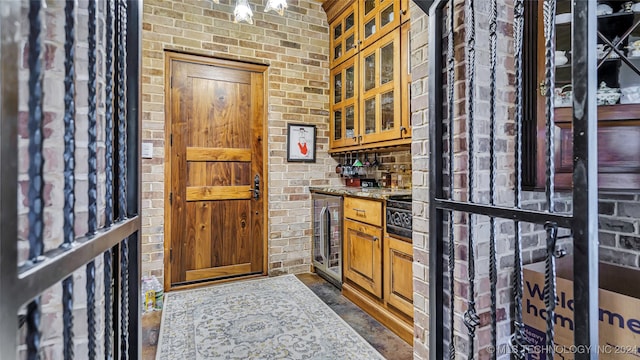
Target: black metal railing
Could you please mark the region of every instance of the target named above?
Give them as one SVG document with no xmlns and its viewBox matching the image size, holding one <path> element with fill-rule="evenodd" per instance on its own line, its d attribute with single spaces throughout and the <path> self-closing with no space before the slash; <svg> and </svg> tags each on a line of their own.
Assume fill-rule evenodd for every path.
<svg viewBox="0 0 640 360">
<path fill-rule="evenodd" d="M 43 328 L 42 294 L 52 287 L 61 286 L 61 298 L 53 301 L 60 304 L 63 325 L 60 356 L 65 359 L 86 359 L 105 358 L 138 359 L 141 354 L 139 282 L 141 222 L 140 218 L 139 105 L 140 52 L 142 3 L 124 0 L 90 1 L 86 4 L 88 15 L 88 39 L 79 39 L 77 1 L 64 2 L 64 14 L 46 14 L 43 0 L 32 0 L 23 3 L 16 1 L 0 2 L 0 167 L 3 172 L 0 182 L 0 332 L 0 359 L 14 359 L 22 348 L 29 360 L 43 357 L 43 336 L 52 329 Z M 50 69 L 45 64 L 45 23 L 52 16 L 58 16 L 57 23 L 64 21 L 64 103 L 54 105 L 63 108 L 63 168 L 45 167 L 50 155 L 45 151 L 45 104 L 44 79 Z M 62 242 L 58 247 L 50 245 L 45 230 L 57 223 L 44 216 L 47 206 L 44 191 L 47 174 L 63 174 L 64 184 L 61 208 Z M 28 192 L 26 198 L 28 210 L 28 259 L 19 263 L 19 193 L 18 178 L 20 162 L 28 163 Z M 89 113 L 81 115 L 76 111 L 79 96 L 76 75 L 79 69 L 77 40 L 88 42 L 88 74 L 86 100 Z M 84 267 L 87 334 L 74 334 L 74 290 L 80 287 L 74 275 Z M 85 235 L 77 236 L 78 165 L 81 161 L 86 163 L 88 209 Z M 18 137 L 21 120 L 18 109 L 21 103 L 28 104 L 28 152 L 20 152 Z M 20 48 L 25 41 L 28 49 L 28 91 L 20 92 Z M 86 128 L 87 157 L 79 156 L 77 128 Z M 88 354 L 75 353 L 75 336 L 87 336 Z M 28 8 L 28 39 L 21 39 L 22 10 Z M 101 267 L 104 293 L 96 294 L 98 263 Z M 99 190 L 99 173 L 104 170 L 104 196 Z M 100 109 L 104 109 L 104 126 L 99 125 Z M 99 141 L 104 141 L 105 150 L 100 156 Z M 104 318 L 104 329 L 98 329 L 99 318 Z M 104 298 L 104 307 L 99 306 L 98 296 Z M 105 66 L 104 76 L 98 69 L 100 65 Z M 100 334 L 105 337 L 103 343 L 96 337 Z M 99 43 L 104 45 L 103 52 L 98 51 Z M 22 93 L 28 94 L 28 99 L 19 98 Z M 101 204 L 105 212 L 100 216 Z M 26 334 L 20 341 L 20 333 Z"/>
<path fill-rule="evenodd" d="M 573 1 L 572 41 L 573 61 L 573 171 L 572 214 L 555 212 L 554 167 L 554 112 L 555 0 L 544 0 L 544 13 L 546 101 L 545 107 L 546 125 L 546 209 L 533 210 L 523 207 L 522 171 L 523 127 L 524 0 L 515 0 L 513 10 L 513 37 L 514 55 L 514 78 L 510 83 L 515 94 L 512 142 L 514 146 L 511 152 L 513 168 L 513 203 L 508 205 L 496 201 L 497 148 L 496 113 L 498 64 L 496 60 L 498 37 L 498 5 L 496 0 L 490 0 L 487 17 L 476 17 L 477 4 L 472 0 L 415 2 L 429 14 L 429 83 L 430 168 L 429 289 L 429 352 L 432 359 L 455 359 L 461 351 L 470 359 L 479 357 L 476 335 L 479 326 L 490 326 L 490 344 L 482 344 L 494 360 L 502 354 L 497 351 L 500 340 L 496 305 L 498 294 L 496 221 L 512 222 L 511 233 L 513 263 L 511 275 L 510 357 L 522 359 L 529 348 L 524 337 L 522 308 L 523 286 L 522 227 L 526 223 L 541 225 L 546 231 L 545 303 L 547 312 L 546 359 L 553 359 L 554 327 L 556 242 L 560 228 L 569 229 L 573 239 L 574 294 L 581 294 L 575 297 L 575 330 L 574 345 L 592 349 L 598 344 L 598 257 L 596 103 L 595 99 L 596 59 L 588 54 L 596 54 L 596 1 Z M 487 316 L 483 322 L 476 311 L 478 274 L 476 253 L 479 249 L 476 223 L 480 217 L 489 217 L 487 275 L 490 304 Z M 476 29 L 488 29 L 488 44 L 489 91 L 477 93 L 476 55 L 477 39 Z M 488 160 L 483 170 L 478 168 L 477 154 L 483 149 L 474 147 L 480 135 L 476 133 L 476 104 L 480 101 L 488 104 L 488 130 L 483 135 L 488 137 Z M 475 183 L 480 169 L 489 174 L 488 195 L 480 197 Z M 464 16 L 464 44 L 454 43 L 462 40 L 454 35 L 455 16 Z M 576 359 L 597 359 L 597 352 L 575 353 Z M 462 64 L 455 55 L 456 45 L 464 45 L 465 56 Z M 466 279 L 455 267 L 459 262 L 467 266 Z M 464 335 L 455 321 L 460 321 L 467 327 Z M 464 82 L 464 94 L 459 94 L 459 87 L 456 81 Z M 456 76 L 460 64 L 466 73 Z M 460 102 L 465 105 L 461 115 L 454 110 L 461 109 Z M 456 251 L 460 244 L 466 251 Z M 476 23 L 476 19 L 483 19 L 483 23 Z M 465 145 L 454 142 L 461 139 Z M 461 225 L 466 231 L 457 231 Z"/>
</svg>

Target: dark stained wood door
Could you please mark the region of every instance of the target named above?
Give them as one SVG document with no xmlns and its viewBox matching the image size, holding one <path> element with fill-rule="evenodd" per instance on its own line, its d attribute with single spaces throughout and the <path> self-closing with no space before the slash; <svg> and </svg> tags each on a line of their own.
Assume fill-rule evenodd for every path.
<svg viewBox="0 0 640 360">
<path fill-rule="evenodd" d="M 170 187 L 169 191 L 170 211 L 170 244 L 169 249 L 170 287 L 206 280 L 216 280 L 239 276 L 264 273 L 264 210 L 266 190 L 263 161 L 264 67 L 178 54 L 167 53 L 169 92 L 167 100 L 170 131 L 169 139 L 170 145 Z"/>
</svg>

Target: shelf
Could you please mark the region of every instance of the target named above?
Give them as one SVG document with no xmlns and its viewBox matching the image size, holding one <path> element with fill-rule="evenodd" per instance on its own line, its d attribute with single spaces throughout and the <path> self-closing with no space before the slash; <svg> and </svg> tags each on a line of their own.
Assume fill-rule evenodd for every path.
<svg viewBox="0 0 640 360">
<path fill-rule="evenodd" d="M 640 16 L 640 13 L 632 12 L 615 12 L 615 13 L 604 15 L 599 15 L 596 17 L 600 20 L 601 19 L 609 19 L 613 18 L 622 17 L 634 16 L 637 14 L 639 14 Z"/>
<path fill-rule="evenodd" d="M 598 15 L 597 18 L 599 20 L 606 20 L 613 19 L 621 17 L 626 17 L 631 16 L 640 15 L 640 12 L 618 12 L 614 13 L 605 15 Z M 573 22 L 570 20 L 566 21 L 559 21 L 561 22 L 556 21 L 556 25 L 569 25 Z M 558 15 L 562 15 L 557 13 L 556 18 Z"/>
<path fill-rule="evenodd" d="M 638 122 L 637 115 L 640 109 L 640 104 L 617 104 L 613 105 L 603 105 L 597 107 L 598 117 L 598 121 L 631 121 Z M 567 107 L 555 108 L 555 122 L 572 122 L 572 107 Z"/>
</svg>

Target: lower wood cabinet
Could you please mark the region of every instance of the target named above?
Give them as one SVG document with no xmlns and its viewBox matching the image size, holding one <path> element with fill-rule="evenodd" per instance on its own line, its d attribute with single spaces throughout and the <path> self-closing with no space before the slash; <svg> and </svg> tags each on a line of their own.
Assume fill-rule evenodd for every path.
<svg viewBox="0 0 640 360">
<path fill-rule="evenodd" d="M 343 225 L 344 232 L 343 245 L 343 275 L 342 294 L 398 335 L 409 344 L 413 343 L 413 299 L 412 273 L 413 251 L 411 242 L 388 236 L 384 230 L 383 205 L 382 201 L 345 196 L 343 204 L 345 217 Z"/>
<path fill-rule="evenodd" d="M 413 318 L 413 294 L 412 277 L 413 249 L 411 243 L 391 237 L 386 237 L 384 243 L 384 297 L 388 306 L 391 306 L 410 318 Z"/>
<path fill-rule="evenodd" d="M 381 228 L 346 219 L 344 223 L 345 236 L 344 234 L 344 253 L 345 261 L 344 276 L 377 297 L 382 297 L 382 267 L 380 266 L 382 259 L 382 230 Z"/>
</svg>

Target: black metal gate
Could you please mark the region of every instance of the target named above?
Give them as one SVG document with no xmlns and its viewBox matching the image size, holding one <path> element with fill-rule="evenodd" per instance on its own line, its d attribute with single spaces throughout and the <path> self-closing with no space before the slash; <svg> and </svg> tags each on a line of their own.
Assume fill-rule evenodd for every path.
<svg viewBox="0 0 640 360">
<path fill-rule="evenodd" d="M 522 208 L 523 88 L 523 58 L 524 0 L 514 0 L 513 31 L 515 70 L 515 113 L 513 138 L 513 200 L 511 204 L 496 203 L 496 72 L 498 68 L 496 57 L 498 15 L 497 0 L 479 2 L 464 0 L 464 61 L 457 61 L 454 55 L 454 27 L 458 26 L 456 15 L 463 2 L 439 0 L 429 7 L 430 35 L 429 45 L 430 163 L 429 302 L 430 306 L 429 351 L 432 359 L 477 358 L 480 350 L 474 347 L 481 321 L 477 309 L 477 268 L 478 236 L 474 233 L 478 219 L 488 217 L 490 229 L 488 243 L 488 273 L 491 309 L 485 313 L 484 325 L 489 326 L 491 335 L 490 358 L 506 356 L 498 347 L 496 302 L 497 296 L 496 221 L 510 222 L 513 260 L 509 352 L 511 358 L 523 358 L 529 347 L 523 335 L 522 306 L 523 289 L 522 226 L 526 223 L 543 226 L 546 231 L 546 261 L 544 295 L 547 315 L 546 346 L 543 352 L 546 359 L 554 359 L 555 259 L 558 255 L 556 245 L 559 229 L 566 229 L 573 239 L 575 314 L 574 345 L 593 350 L 598 344 L 598 276 L 596 99 L 596 59 L 591 54 L 596 54 L 596 1 L 573 1 L 572 9 L 573 153 L 573 168 L 572 213 L 559 213 L 554 210 L 554 169 L 553 116 L 554 72 L 555 0 L 544 0 L 546 87 L 546 175 L 545 208 L 541 210 Z M 489 94 L 481 99 L 476 92 L 476 29 L 489 29 Z M 489 104 L 488 150 L 477 148 L 476 105 L 479 99 Z M 478 150 L 488 153 L 488 191 L 480 197 L 477 190 Z M 489 6 L 488 22 L 475 23 L 476 6 Z M 456 266 L 461 261 L 468 267 L 463 281 L 469 285 L 460 291 Z M 597 351 L 585 351 L 574 354 L 576 359 L 598 359 Z M 465 94 L 456 96 L 456 79 L 463 79 Z M 466 326 L 466 335 L 456 337 L 456 325 Z M 465 74 L 456 74 L 456 69 L 464 62 Z M 457 135 L 455 128 L 461 128 L 463 146 Z M 461 243 L 468 251 L 461 253 L 456 249 Z M 464 96 L 464 110 L 456 111 L 463 106 L 457 101 Z M 461 224 L 466 228 L 461 232 L 456 227 Z M 459 153 L 467 154 L 467 159 L 459 157 Z"/>
<path fill-rule="evenodd" d="M 74 329 L 85 328 L 88 353 L 76 354 L 77 358 L 93 359 L 104 354 L 104 358 L 140 359 L 141 349 L 139 280 L 140 276 L 140 165 L 139 161 L 140 109 L 139 94 L 142 2 L 118 0 L 80 2 L 87 25 L 79 23 L 77 1 L 58 2 L 64 5 L 64 12 L 47 27 L 45 20 L 46 3 L 40 0 L 0 2 L 0 168 L 2 172 L 0 184 L 0 346 L 2 359 L 55 357 L 74 358 Z M 45 40 L 59 23 L 64 26 L 64 103 L 53 104 L 64 110 L 63 164 L 44 167 L 50 156 L 43 146 L 45 129 L 47 118 L 44 110 L 46 97 L 63 98 L 47 91 L 43 80 L 50 74 L 51 47 Z M 60 305 L 64 329 L 56 347 L 61 353 L 42 353 L 43 338 L 56 329 L 43 327 L 42 293 L 53 287 L 61 287 L 61 298 L 46 301 Z M 45 216 L 46 208 L 57 200 L 46 195 L 47 177 L 60 174 L 64 185 L 60 214 L 53 214 L 63 225 L 63 230 L 52 229 L 56 222 Z M 86 235 L 78 236 L 74 228 L 78 225 L 76 201 L 82 190 L 87 198 Z M 21 162 L 28 162 L 27 195 L 23 197 L 29 214 L 19 214 L 18 207 L 22 194 L 18 176 Z M 79 287 L 85 287 L 86 294 L 86 324 L 80 326 L 74 302 Z M 87 71 L 88 96 L 82 100 L 78 94 L 78 76 Z M 28 92 L 19 93 L 22 58 L 28 73 Z M 46 231 L 61 232 L 60 246 L 52 246 L 45 242 Z M 20 241 L 20 216 L 28 217 L 28 234 Z M 85 169 L 87 189 L 78 187 L 77 168 Z M 19 107 L 21 94 L 28 94 L 28 111 L 20 111 Z M 20 262 L 20 243 L 28 244 L 28 259 Z M 78 40 L 88 43 L 87 54 L 78 54 Z M 74 271 L 83 269 L 84 283 L 74 282 Z M 19 153 L 19 141 L 28 141 L 28 154 Z M 78 114 L 76 108 L 78 103 L 86 104 L 88 114 Z M 98 284 L 96 263 L 102 264 L 102 282 Z M 88 70 L 77 67 L 79 58 L 87 60 Z M 28 28 L 28 38 L 23 52 L 23 30 Z M 86 129 L 81 144 L 76 129 Z M 84 29 L 88 29 L 88 39 L 78 39 Z M 104 293 L 97 293 L 96 285 L 104 288 Z"/>
</svg>

